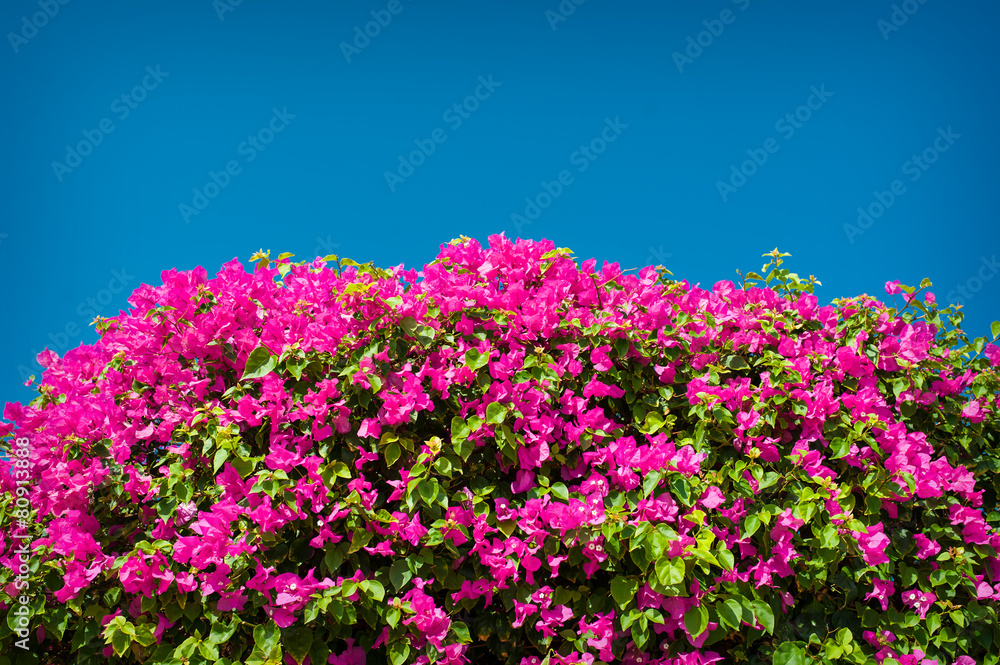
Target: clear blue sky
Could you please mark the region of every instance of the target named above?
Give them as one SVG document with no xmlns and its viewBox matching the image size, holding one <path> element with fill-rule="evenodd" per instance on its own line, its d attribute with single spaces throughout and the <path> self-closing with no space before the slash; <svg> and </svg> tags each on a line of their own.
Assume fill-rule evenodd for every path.
<svg viewBox="0 0 1000 665">
<path fill-rule="evenodd" d="M 461 235 L 547 238 L 585 258 L 618 261 L 626 268 L 664 262 L 677 277 L 708 285 L 764 263 L 760 255 L 776 246 L 793 254 L 791 269 L 821 278 L 820 300 L 881 290 L 884 281 L 932 279 L 940 302 L 966 293 L 967 328 L 980 335 L 999 314 L 997 125 L 1000 7 L 994 3 L 903 2 L 896 16 L 890 2 L 636 1 L 437 2 L 430 0 L 311 2 L 208 0 L 113 2 L 10 0 L 0 7 L 2 104 L 0 230 L 6 323 L 1 330 L 0 401 L 30 399 L 18 367 L 35 369 L 34 352 L 48 346 L 60 352 L 96 338 L 89 321 L 116 313 L 139 283 L 158 283 L 162 269 L 205 266 L 212 275 L 226 261 L 264 248 L 305 257 L 332 252 L 385 265 L 420 266 L 434 257 L 440 244 Z M 858 227 L 859 205 L 874 215 Z"/>
</svg>

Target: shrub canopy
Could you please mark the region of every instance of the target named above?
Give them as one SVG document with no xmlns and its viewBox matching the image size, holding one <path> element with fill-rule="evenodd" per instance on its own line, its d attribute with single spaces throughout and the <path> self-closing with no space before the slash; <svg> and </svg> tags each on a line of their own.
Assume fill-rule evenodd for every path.
<svg viewBox="0 0 1000 665">
<path fill-rule="evenodd" d="M 301 264 L 259 253 L 252 275 L 235 259 L 210 280 L 204 269 L 163 272 L 161 286 L 140 286 L 129 299 L 131 310 L 97 322 L 100 340 L 58 356 L 45 350 L 39 396 L 29 405 L 7 404 L 1 429 L 8 453 L 0 464 L 1 662 L 448 664 L 652 663 L 997 663 L 999 654 L 1000 547 L 997 346 L 960 331 L 961 313 L 937 307 L 932 294 L 893 282 L 885 290 L 904 301 L 900 311 L 866 295 L 819 306 L 813 284 L 788 271 L 776 249 L 761 274 L 700 289 L 650 266 L 628 275 L 616 264 L 578 263 L 554 244 L 492 237 L 488 249 L 468 237 L 450 242 L 424 270 L 382 269 L 333 256 Z"/>
</svg>

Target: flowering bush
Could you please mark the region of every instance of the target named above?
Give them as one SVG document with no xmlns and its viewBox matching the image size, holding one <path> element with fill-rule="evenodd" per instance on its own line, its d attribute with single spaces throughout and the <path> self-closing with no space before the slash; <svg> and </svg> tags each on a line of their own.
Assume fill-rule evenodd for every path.
<svg viewBox="0 0 1000 665">
<path fill-rule="evenodd" d="M 894 282 L 885 288 L 905 301 L 899 312 L 866 295 L 820 306 L 809 281 L 789 272 L 776 249 L 763 271 L 704 290 L 651 266 L 627 275 L 615 264 L 578 263 L 553 244 L 491 237 L 488 249 L 467 238 L 451 241 L 423 271 L 378 268 L 335 257 L 299 264 L 258 253 L 252 275 L 235 259 L 210 280 L 204 270 L 163 272 L 163 286 L 142 286 L 131 295 L 129 311 L 97 323 L 101 340 L 59 356 L 45 350 L 39 396 L 29 405 L 7 404 L 3 429 L 7 453 L 0 465 L 1 662 L 96 663 L 514 664 L 593 663 L 997 663 L 999 650 L 1000 548 L 997 345 L 962 334 L 960 313 L 938 308 L 931 293 Z"/>
</svg>

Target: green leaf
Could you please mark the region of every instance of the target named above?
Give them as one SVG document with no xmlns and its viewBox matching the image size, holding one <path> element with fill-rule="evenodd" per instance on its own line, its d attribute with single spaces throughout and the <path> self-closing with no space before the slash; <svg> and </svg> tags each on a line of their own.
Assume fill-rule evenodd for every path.
<svg viewBox="0 0 1000 665">
<path fill-rule="evenodd" d="M 410 316 L 406 316 L 400 320 L 399 324 L 407 334 L 413 335 L 418 325 L 414 317 Z"/>
<path fill-rule="evenodd" d="M 755 515 L 751 515 L 744 520 L 744 537 L 747 538 L 751 537 L 758 529 L 760 525 L 760 519 Z"/>
<path fill-rule="evenodd" d="M 741 356 L 735 355 L 730 355 L 725 359 L 723 364 L 727 367 L 734 370 L 744 369 L 750 367 Z"/>
<path fill-rule="evenodd" d="M 927 630 L 929 634 L 933 635 L 940 627 L 942 622 L 940 614 L 936 613 L 932 613 L 927 616 L 926 623 Z"/>
<path fill-rule="evenodd" d="M 453 443 L 466 439 L 470 435 L 471 431 L 469 426 L 460 416 L 453 416 L 451 423 L 451 436 Z"/>
<path fill-rule="evenodd" d="M 391 665 L 402 665 L 406 660 L 410 653 L 410 646 L 408 642 L 404 640 L 396 640 L 388 645 L 389 660 Z"/>
<path fill-rule="evenodd" d="M 468 626 L 462 622 L 456 621 L 451 623 L 451 629 L 460 643 L 467 644 L 471 643 L 472 640 Z"/>
<path fill-rule="evenodd" d="M 497 425 L 502 423 L 506 417 L 506 409 L 503 404 L 496 402 L 492 402 L 487 406 L 486 413 L 486 423 Z"/>
<path fill-rule="evenodd" d="M 330 546 L 331 548 L 324 554 L 324 561 L 328 569 L 331 574 L 335 573 L 339 567 L 343 562 L 344 558 L 340 549 L 335 546 Z"/>
<path fill-rule="evenodd" d="M 690 487 L 687 480 L 681 477 L 676 477 L 670 483 L 675 495 L 685 506 L 691 506 Z"/>
<path fill-rule="evenodd" d="M 442 456 L 437 458 L 432 467 L 439 473 L 447 477 L 451 478 L 453 468 L 450 460 L 446 457 Z"/>
<path fill-rule="evenodd" d="M 198 644 L 198 639 L 192 635 L 184 641 L 174 650 L 173 655 L 176 657 L 185 658 L 189 658 L 196 652 Z"/>
<path fill-rule="evenodd" d="M 367 595 L 380 603 L 385 597 L 385 590 L 383 585 L 376 580 L 367 580 L 361 584 L 363 585 L 367 584 Z"/>
<path fill-rule="evenodd" d="M 300 626 L 287 633 L 282 641 L 287 650 L 297 662 L 301 663 L 308 654 L 313 642 L 313 637 L 312 630 L 304 626 Z"/>
<path fill-rule="evenodd" d="M 707 607 L 703 605 L 691 608 L 684 614 L 684 624 L 686 629 L 691 636 L 696 637 L 706 630 L 708 623 L 709 615 Z"/>
<path fill-rule="evenodd" d="M 720 542 L 716 557 L 719 563 L 725 570 L 730 571 L 734 569 L 735 565 L 735 559 L 733 553 L 729 550 L 725 548 L 724 543 Z"/>
<path fill-rule="evenodd" d="M 145 623 L 137 626 L 136 629 L 135 641 L 139 643 L 142 646 L 149 646 L 155 643 L 156 639 L 154 635 L 152 624 Z"/>
<path fill-rule="evenodd" d="M 657 487 L 662 477 L 662 473 L 659 471 L 653 471 L 648 474 L 643 482 L 643 492 L 645 496 L 650 496 Z"/>
<path fill-rule="evenodd" d="M 210 662 L 216 662 L 219 658 L 219 653 L 216 646 L 200 640 L 197 645 L 197 649 L 200 654 Z"/>
<path fill-rule="evenodd" d="M 829 447 L 830 459 L 839 459 L 849 454 L 851 447 L 851 442 L 843 438 L 834 438 Z"/>
<path fill-rule="evenodd" d="M 793 642 L 783 642 L 775 651 L 773 657 L 773 665 L 806 665 L 807 661 L 805 649 L 797 643 Z"/>
<path fill-rule="evenodd" d="M 660 583 L 666 586 L 683 583 L 686 570 L 684 560 L 680 558 L 662 558 L 657 561 L 655 565 L 655 573 Z"/>
<path fill-rule="evenodd" d="M 723 624 L 735 629 L 739 629 L 742 621 L 742 609 L 739 603 L 732 599 L 730 599 L 717 608 L 718 612 Z"/>
<path fill-rule="evenodd" d="M 192 498 L 193 490 L 190 485 L 184 482 L 179 482 L 174 487 L 175 493 L 179 501 L 186 504 Z"/>
<path fill-rule="evenodd" d="M 72 651 L 76 651 L 98 637 L 100 630 L 97 622 L 87 619 L 77 624 L 70 647 Z"/>
<path fill-rule="evenodd" d="M 991 324 L 990 330 L 995 341 L 1000 336 L 1000 321 L 996 321 Z"/>
<path fill-rule="evenodd" d="M 412 578 L 412 574 L 409 569 L 406 561 L 398 558 L 391 566 L 389 572 L 389 578 L 394 587 L 397 592 Z"/>
<path fill-rule="evenodd" d="M 398 460 L 401 454 L 400 446 L 397 443 L 393 442 L 386 447 L 384 454 L 386 464 L 390 467 Z"/>
<path fill-rule="evenodd" d="M 366 529 L 361 528 L 351 531 L 351 542 L 347 552 L 350 554 L 359 551 L 362 547 L 366 546 L 371 539 L 372 535 L 373 534 Z"/>
<path fill-rule="evenodd" d="M 223 465 L 228 458 L 230 453 L 226 450 L 220 448 L 216 453 L 214 457 L 213 464 L 213 473 L 217 473 L 218 471 Z"/>
<path fill-rule="evenodd" d="M 421 498 L 428 506 L 432 506 L 439 490 L 439 486 L 436 480 L 433 479 L 429 480 L 423 480 L 418 483 L 418 492 Z"/>
<path fill-rule="evenodd" d="M 212 624 L 211 631 L 207 641 L 213 644 L 217 645 L 226 643 L 233 635 L 241 622 L 236 615 L 229 625 L 216 622 Z"/>
<path fill-rule="evenodd" d="M 254 648 L 247 658 L 244 662 L 244 665 L 273 665 L 274 661 L 270 661 L 267 654 L 258 648 Z M 173 665 L 173 663 L 169 664 Z"/>
<path fill-rule="evenodd" d="M 254 642 L 264 653 L 268 653 L 278 644 L 280 637 L 279 629 L 273 621 L 258 626 L 253 630 Z"/>
<path fill-rule="evenodd" d="M 117 656 L 121 657 L 129 647 L 131 643 L 131 640 L 128 636 L 121 632 L 115 632 L 112 636 L 111 644 L 114 651 Z"/>
<path fill-rule="evenodd" d="M 640 430 L 642 432 L 646 434 L 656 434 L 664 426 L 665 422 L 662 414 L 656 411 L 648 411 L 645 416 L 644 423 Z"/>
<path fill-rule="evenodd" d="M 241 380 L 261 377 L 273 371 L 277 365 L 277 358 L 270 350 L 263 346 L 259 346 L 252 351 L 248 358 Z"/>
<path fill-rule="evenodd" d="M 634 599 L 637 593 L 639 584 L 635 578 L 617 577 L 611 581 L 611 593 L 613 598 L 621 609 L 622 609 Z"/>
<path fill-rule="evenodd" d="M 981 337 L 975 339 L 974 343 L 974 347 L 977 354 L 981 352 L 985 346 L 986 342 L 985 338 Z"/>
<path fill-rule="evenodd" d="M 771 607 L 762 601 L 758 600 L 754 600 L 750 604 L 758 621 L 765 629 L 769 634 L 773 634 L 774 630 L 774 616 Z"/>
</svg>

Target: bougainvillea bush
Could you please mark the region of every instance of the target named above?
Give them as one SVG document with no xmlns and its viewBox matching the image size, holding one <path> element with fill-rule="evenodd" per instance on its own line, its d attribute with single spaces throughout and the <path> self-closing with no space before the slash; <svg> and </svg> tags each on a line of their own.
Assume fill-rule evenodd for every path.
<svg viewBox="0 0 1000 665">
<path fill-rule="evenodd" d="M 424 270 L 382 269 L 331 256 L 305 264 L 257 253 L 251 273 L 235 259 L 210 280 L 204 270 L 163 272 L 161 286 L 140 286 L 129 299 L 131 310 L 97 322 L 100 341 L 65 353 L 42 352 L 44 371 L 34 402 L 5 407 L 6 458 L 0 463 L 1 662 L 86 663 L 516 664 L 899 663 L 997 663 L 1000 650 L 1000 548 L 997 345 L 962 333 L 960 313 L 939 307 L 927 289 L 888 283 L 894 308 L 866 295 L 820 305 L 809 281 L 789 272 L 776 249 L 762 271 L 704 288 L 672 279 L 663 267 L 623 272 L 617 264 L 580 263 L 554 244 L 492 237 L 487 249 L 468 237 L 450 242 Z"/>
</svg>

